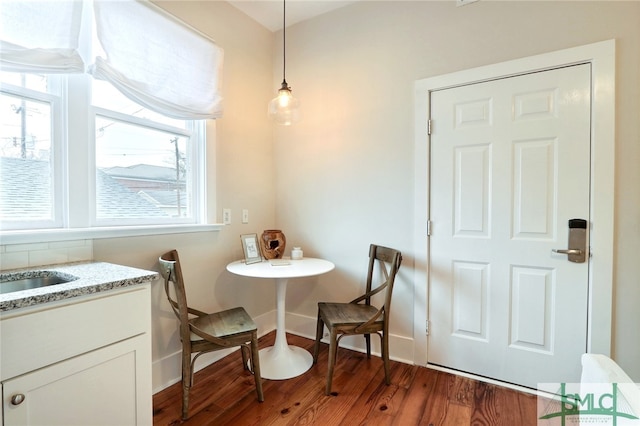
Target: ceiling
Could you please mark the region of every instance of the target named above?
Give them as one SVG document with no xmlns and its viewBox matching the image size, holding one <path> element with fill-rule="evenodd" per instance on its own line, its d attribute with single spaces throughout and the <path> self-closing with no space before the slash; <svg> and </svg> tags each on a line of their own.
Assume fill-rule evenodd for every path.
<svg viewBox="0 0 640 426">
<path fill-rule="evenodd" d="M 268 29 L 274 32 L 283 28 L 283 1 L 271 0 L 229 0 L 228 3 L 235 7 Z M 336 0 L 289 0 L 286 4 L 286 22 L 287 26 L 300 22 L 359 1 L 359 0 L 346 1 Z"/>
</svg>

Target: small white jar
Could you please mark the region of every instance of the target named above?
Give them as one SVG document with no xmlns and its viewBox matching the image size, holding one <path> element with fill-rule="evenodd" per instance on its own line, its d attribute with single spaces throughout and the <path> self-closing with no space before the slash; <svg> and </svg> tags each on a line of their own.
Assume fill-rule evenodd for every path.
<svg viewBox="0 0 640 426">
<path fill-rule="evenodd" d="M 303 257 L 303 252 L 301 248 L 299 247 L 293 247 L 292 251 L 291 252 L 291 259 L 294 260 L 301 260 Z"/>
</svg>

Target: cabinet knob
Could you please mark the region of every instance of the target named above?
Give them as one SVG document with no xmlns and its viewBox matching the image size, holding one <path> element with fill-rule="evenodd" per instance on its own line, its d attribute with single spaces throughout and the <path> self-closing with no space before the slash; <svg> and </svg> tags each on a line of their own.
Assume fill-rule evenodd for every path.
<svg viewBox="0 0 640 426">
<path fill-rule="evenodd" d="M 23 394 L 16 394 L 11 397 L 11 404 L 16 406 L 21 404 L 25 399 L 25 395 Z"/>
</svg>

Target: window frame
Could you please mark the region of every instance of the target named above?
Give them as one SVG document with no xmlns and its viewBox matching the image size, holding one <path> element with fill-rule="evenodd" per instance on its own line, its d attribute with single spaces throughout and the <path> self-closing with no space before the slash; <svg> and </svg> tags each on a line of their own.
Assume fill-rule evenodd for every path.
<svg viewBox="0 0 640 426">
<path fill-rule="evenodd" d="M 206 157 L 206 135 L 203 120 L 193 120 L 187 122 L 187 129 L 183 129 L 146 119 L 95 106 L 91 106 L 88 110 L 89 120 L 94 143 L 90 145 L 90 159 L 93 172 L 89 177 L 91 187 L 90 205 L 91 227 L 112 226 L 161 225 L 172 224 L 196 224 L 202 222 L 201 218 L 205 216 L 206 211 L 204 207 L 205 194 L 203 190 L 205 178 L 203 174 L 204 166 L 199 159 Z M 189 207 L 191 216 L 187 218 L 157 218 L 152 220 L 146 219 L 102 219 L 97 216 L 97 179 L 95 125 L 98 117 L 119 122 L 126 125 L 136 126 L 146 129 L 162 131 L 189 138 L 186 152 L 189 164 L 190 170 L 186 177 L 188 191 L 191 195 Z"/>
<path fill-rule="evenodd" d="M 12 220 L 8 222 L 2 221 L 1 231 L 25 230 L 25 224 L 29 224 L 29 230 L 37 231 L 43 229 L 49 229 L 64 228 L 66 224 L 66 213 L 64 207 L 64 201 L 66 197 L 65 173 L 66 165 L 66 153 L 65 144 L 56 141 L 63 141 L 67 121 L 65 117 L 66 103 L 66 80 L 62 77 L 48 74 L 47 79 L 49 90 L 44 92 L 7 83 L 1 83 L 0 92 L 9 96 L 18 97 L 27 101 L 50 104 L 50 133 L 51 143 L 49 165 L 52 171 L 51 200 L 51 210 L 52 218 L 48 220 L 16 221 Z"/>
<path fill-rule="evenodd" d="M 96 192 L 95 123 L 96 115 L 103 115 L 110 119 L 118 118 L 119 113 L 92 106 L 90 101 L 91 77 L 86 74 L 70 74 L 58 76 L 48 75 L 58 81 L 61 96 L 52 107 L 52 138 L 58 138 L 52 144 L 52 156 L 54 163 L 54 179 L 57 226 L 50 223 L 37 228 L 5 229 L 0 230 L 2 245 L 10 244 L 135 236 L 197 232 L 219 230 L 223 225 L 216 223 L 208 223 L 208 206 L 215 210 L 215 197 L 209 200 L 207 186 L 207 149 L 215 149 L 215 133 L 211 135 L 211 130 L 215 130 L 215 120 L 203 120 L 191 121 L 195 128 L 186 130 L 155 124 L 152 128 L 188 134 L 193 138 L 189 146 L 192 170 L 191 176 L 195 179 L 193 190 L 194 203 L 192 219 L 182 220 L 176 218 L 166 221 L 152 223 L 100 221 L 96 217 Z M 3 84 L 2 91 L 13 95 L 11 90 Z M 150 120 L 136 119 L 141 122 L 148 125 Z"/>
</svg>

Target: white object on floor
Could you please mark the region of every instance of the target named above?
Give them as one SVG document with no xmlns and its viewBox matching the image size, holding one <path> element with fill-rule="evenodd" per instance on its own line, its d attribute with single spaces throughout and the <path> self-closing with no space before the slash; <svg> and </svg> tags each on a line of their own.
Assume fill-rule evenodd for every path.
<svg viewBox="0 0 640 426">
<path fill-rule="evenodd" d="M 582 356 L 581 388 L 587 389 L 589 384 L 617 384 L 618 394 L 623 396 L 630 406 L 633 415 L 640 418 L 640 384 L 633 382 L 630 378 L 615 361 L 605 355 L 584 353 Z M 633 420 L 632 423 L 625 422 L 624 424 L 636 424 L 640 425 L 640 420 Z M 584 424 L 589 421 L 587 418 Z M 620 424 L 621 418 L 617 422 Z M 583 424 L 582 418 L 580 424 Z M 587 423 L 592 425 L 592 422 Z"/>
</svg>

